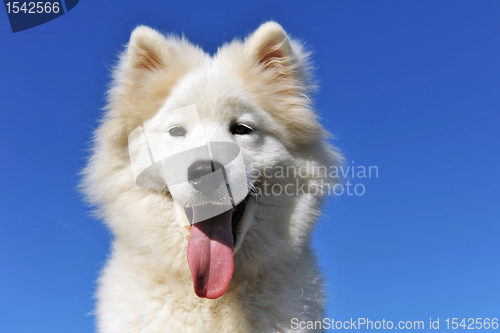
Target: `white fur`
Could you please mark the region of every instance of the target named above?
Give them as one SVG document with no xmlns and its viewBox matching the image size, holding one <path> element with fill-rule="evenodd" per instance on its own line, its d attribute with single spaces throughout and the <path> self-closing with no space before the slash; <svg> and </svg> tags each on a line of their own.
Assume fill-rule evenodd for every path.
<svg viewBox="0 0 500 333">
<path fill-rule="evenodd" d="M 341 162 L 341 156 L 324 141 L 327 134 L 316 120 L 308 95 L 311 89 L 307 54 L 277 23 L 267 22 L 244 41 L 237 40 L 225 45 L 212 57 L 183 39 L 164 35 L 142 26 L 135 29 L 114 73 L 107 110 L 95 134 L 93 151 L 85 170 L 82 186 L 89 201 L 95 205 L 114 236 L 110 257 L 99 281 L 96 310 L 98 331 L 103 333 L 156 332 L 302 332 L 290 328 L 292 318 L 303 320 L 322 320 L 324 299 L 321 279 L 310 245 L 310 233 L 320 212 L 321 195 L 308 192 L 292 196 L 255 196 L 245 215 L 246 221 L 239 231 L 234 273 L 229 288 L 223 296 L 214 300 L 199 298 L 195 295 L 186 256 L 188 231 L 185 218 L 175 206 L 168 192 L 143 189 L 135 184 L 127 149 L 127 139 L 132 130 L 145 121 L 153 118 L 163 108 L 173 109 L 195 104 L 206 126 L 204 136 L 237 143 L 241 148 L 247 170 L 248 183 L 258 188 L 258 172 L 269 166 L 305 166 L 307 161 L 316 165 L 331 165 Z M 232 136 L 227 130 L 231 121 L 246 121 L 256 128 L 255 132 L 246 136 Z M 309 170 L 299 179 L 302 184 L 313 184 L 332 179 L 320 179 Z M 270 178 L 269 182 L 280 184 L 288 180 Z"/>
</svg>

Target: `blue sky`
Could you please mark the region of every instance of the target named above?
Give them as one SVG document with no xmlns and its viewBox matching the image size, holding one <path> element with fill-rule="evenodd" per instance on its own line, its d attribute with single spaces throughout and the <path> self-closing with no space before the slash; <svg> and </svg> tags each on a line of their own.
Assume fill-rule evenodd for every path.
<svg viewBox="0 0 500 333">
<path fill-rule="evenodd" d="M 211 53 L 223 42 L 250 32 L 267 19 L 278 20 L 291 35 L 300 38 L 315 52 L 313 57 L 320 89 L 314 100 L 325 127 L 336 136 L 335 144 L 343 150 L 349 165 L 378 166 L 378 178 L 349 180 L 364 185 L 363 196 L 342 196 L 330 200 L 314 233 L 313 244 L 325 277 L 329 300 L 325 315 L 341 320 L 366 316 L 372 320 L 425 320 L 440 318 L 442 323 L 448 317 L 500 318 L 500 174 L 497 169 L 500 162 L 500 38 L 500 1 L 343 1 L 317 2 L 263 1 L 241 2 L 81 1 L 72 11 L 48 23 L 13 35 L 4 9 L 0 9 L 0 184 L 0 332 L 92 332 L 93 289 L 109 248 L 110 237 L 105 227 L 91 215 L 75 189 L 84 164 L 89 138 L 104 105 L 104 92 L 109 80 L 109 70 L 135 25 L 146 24 L 167 32 L 182 33 Z"/>
</svg>

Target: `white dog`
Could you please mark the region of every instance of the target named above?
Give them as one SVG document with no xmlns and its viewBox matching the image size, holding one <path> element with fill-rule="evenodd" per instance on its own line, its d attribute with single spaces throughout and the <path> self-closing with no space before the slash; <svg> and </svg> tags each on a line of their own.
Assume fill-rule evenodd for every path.
<svg viewBox="0 0 500 333">
<path fill-rule="evenodd" d="M 114 235 L 111 254 L 99 282 L 96 311 L 99 332 L 301 332 L 291 328 L 292 320 L 322 320 L 324 299 L 322 282 L 310 245 L 310 234 L 317 218 L 324 190 L 336 181 L 318 170 L 339 163 L 342 156 L 325 141 L 327 134 L 317 121 L 308 96 L 312 87 L 309 78 L 308 56 L 299 43 L 289 38 L 280 25 L 268 21 L 243 41 L 236 40 L 220 48 L 216 55 L 210 56 L 184 39 L 164 35 L 144 26 L 135 29 L 114 73 L 105 116 L 95 134 L 93 153 L 84 172 L 83 189 Z"/>
</svg>

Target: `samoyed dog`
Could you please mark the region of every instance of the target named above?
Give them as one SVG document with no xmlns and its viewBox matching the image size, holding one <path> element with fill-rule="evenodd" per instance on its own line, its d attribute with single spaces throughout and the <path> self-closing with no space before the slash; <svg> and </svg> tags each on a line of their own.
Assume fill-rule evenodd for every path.
<svg viewBox="0 0 500 333">
<path fill-rule="evenodd" d="M 293 322 L 322 320 L 324 304 L 322 281 L 310 244 L 310 236 L 327 189 L 337 181 L 321 170 L 339 164 L 342 158 L 337 150 L 326 142 L 328 134 L 317 121 L 309 96 L 312 89 L 308 53 L 275 22 L 267 22 L 243 40 L 235 40 L 222 46 L 215 55 L 210 55 L 183 38 L 165 35 L 145 26 L 136 27 L 114 71 L 106 111 L 94 136 L 92 153 L 84 173 L 82 186 L 87 197 L 113 234 L 111 253 L 98 283 L 96 312 L 98 331 L 106 333 L 151 332 L 306 332 L 293 326 Z"/>
</svg>

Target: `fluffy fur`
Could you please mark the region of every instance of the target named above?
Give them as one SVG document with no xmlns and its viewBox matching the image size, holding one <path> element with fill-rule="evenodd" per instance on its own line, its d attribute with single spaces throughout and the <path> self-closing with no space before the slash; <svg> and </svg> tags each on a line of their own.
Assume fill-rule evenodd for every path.
<svg viewBox="0 0 500 333">
<path fill-rule="evenodd" d="M 341 157 L 325 140 L 327 134 L 317 120 L 310 103 L 309 54 L 276 23 L 268 21 L 244 40 L 235 40 L 221 47 L 213 57 L 182 38 L 165 35 L 142 25 L 133 31 L 129 43 L 113 73 L 106 112 L 94 136 L 92 153 L 84 173 L 83 188 L 89 202 L 96 205 L 98 213 L 109 227 L 114 237 L 110 256 L 99 282 L 96 311 L 98 331 L 103 333 L 154 332 L 291 332 L 291 318 L 302 320 L 322 320 L 324 297 L 321 278 L 310 245 L 310 233 L 320 212 L 321 194 L 304 192 L 291 196 L 264 195 L 256 191 L 263 181 L 257 175 L 267 167 L 286 166 L 308 168 L 298 176 L 300 184 L 321 186 L 333 181 L 315 173 L 311 166 L 329 166 L 340 162 Z M 127 146 L 129 133 L 140 124 L 152 118 L 162 107 L 177 108 L 195 103 L 202 118 L 211 126 L 208 134 L 227 141 L 235 142 L 241 147 L 255 204 L 247 217 L 247 230 L 241 238 L 235 256 L 235 269 L 229 288 L 223 296 L 214 300 L 199 298 L 195 295 L 186 256 L 188 230 L 181 225 L 168 189 L 157 191 L 144 189 L 136 185 L 132 172 Z M 251 119 L 255 132 L 251 136 L 237 137 L 227 133 L 228 123 L 241 117 Z M 282 184 L 296 180 L 271 178 L 265 180 L 272 184 Z"/>
</svg>

